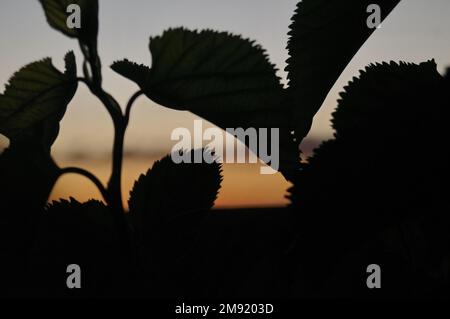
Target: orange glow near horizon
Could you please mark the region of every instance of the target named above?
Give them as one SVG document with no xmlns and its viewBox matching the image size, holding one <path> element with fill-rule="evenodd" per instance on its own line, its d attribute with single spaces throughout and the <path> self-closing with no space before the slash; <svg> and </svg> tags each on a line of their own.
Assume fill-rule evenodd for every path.
<svg viewBox="0 0 450 319">
<path fill-rule="evenodd" d="M 283 177 L 280 173 L 269 175 L 261 175 L 259 169 L 261 164 L 223 164 L 223 178 L 222 187 L 214 207 L 220 208 L 251 207 L 260 207 L 283 206 L 289 202 L 284 198 L 287 189 L 290 185 Z M 50 201 L 65 199 L 72 197 L 81 202 L 84 202 L 90 199 L 101 199 L 100 193 L 91 182 L 83 177 L 76 175 L 66 175 L 61 178 L 55 186 L 49 200 Z M 122 184 L 124 204 L 128 207 L 127 202 L 129 197 L 129 193 L 138 177 L 145 172 L 152 166 L 155 159 L 137 158 L 133 159 L 125 159 Z M 66 160 L 58 162 L 61 167 L 74 166 L 79 166 L 87 169 L 92 172 L 105 184 L 110 173 L 110 163 L 104 160 L 81 160 L 73 161 Z"/>
</svg>

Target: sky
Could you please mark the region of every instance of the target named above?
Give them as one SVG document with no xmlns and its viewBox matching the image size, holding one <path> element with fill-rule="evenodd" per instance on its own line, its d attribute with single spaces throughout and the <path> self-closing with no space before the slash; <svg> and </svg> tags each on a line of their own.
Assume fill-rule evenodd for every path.
<svg viewBox="0 0 450 319">
<path fill-rule="evenodd" d="M 124 58 L 151 66 L 151 59 L 148 47 L 149 37 L 161 34 L 166 28 L 182 26 L 192 29 L 209 28 L 222 31 L 229 31 L 255 40 L 266 49 L 271 60 L 279 70 L 279 76 L 286 80 L 285 68 L 287 35 L 289 23 L 298 0 L 151 0 L 100 0 L 100 18 L 99 51 L 102 59 L 105 89 L 113 94 L 120 103 L 124 104 L 137 89 L 135 85 L 111 71 L 108 66 L 114 61 Z M 403 0 L 357 54 L 331 91 L 315 119 L 313 127 L 308 138 L 315 141 L 331 138 L 330 114 L 336 106 L 338 95 L 347 82 L 369 63 L 394 60 L 399 61 L 419 62 L 435 58 L 440 72 L 450 65 L 450 0 Z M 47 56 L 52 57 L 55 65 L 63 70 L 63 57 L 68 50 L 75 50 L 79 66 L 82 60 L 76 41 L 66 38 L 48 26 L 39 2 L 35 0 L 1 0 L 0 5 L 0 90 L 14 72 L 24 65 Z M 105 159 L 111 148 L 113 131 L 111 122 L 103 107 L 81 84 L 79 90 L 69 106 L 68 111 L 61 125 L 61 133 L 53 149 L 53 154 L 60 164 L 84 166 L 99 174 L 103 181 L 107 179 L 109 167 Z M 192 127 L 195 116 L 187 112 L 174 111 L 161 107 L 143 97 L 135 105 L 126 139 L 126 149 L 128 156 L 125 161 L 124 192 L 128 192 L 134 178 L 147 169 L 155 159 L 169 152 L 174 143 L 170 139 L 171 131 L 177 127 Z M 219 200 L 219 206 L 285 204 L 283 197 L 287 186 L 280 175 L 261 177 L 254 167 L 226 166 L 225 171 L 225 184 Z M 68 197 L 73 191 L 81 197 L 91 197 L 93 191 L 90 186 L 81 187 L 78 179 L 72 177 L 58 183 L 54 196 Z M 0 137 L 0 145 L 6 145 L 6 140 Z M 245 189 L 235 188 L 238 184 Z"/>
</svg>

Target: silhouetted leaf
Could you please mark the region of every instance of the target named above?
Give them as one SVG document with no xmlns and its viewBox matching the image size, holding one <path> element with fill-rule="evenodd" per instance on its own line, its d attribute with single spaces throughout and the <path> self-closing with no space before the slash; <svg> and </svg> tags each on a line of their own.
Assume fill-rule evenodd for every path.
<svg viewBox="0 0 450 319">
<path fill-rule="evenodd" d="M 317 149 L 304 167 L 299 180 L 295 187 L 299 193 L 317 192 L 324 196 L 329 193 L 338 198 L 337 190 L 349 194 L 353 193 L 343 189 L 341 185 L 347 185 L 355 191 L 365 183 L 369 184 L 371 188 L 383 188 L 384 198 L 392 198 L 392 203 L 400 201 L 402 190 L 406 186 L 419 189 L 424 180 L 431 180 L 425 176 L 433 171 L 439 172 L 432 178 L 436 181 L 427 185 L 427 191 L 436 188 L 441 183 L 436 180 L 437 176 L 448 176 L 449 153 L 441 147 L 446 143 L 448 134 L 445 123 L 448 119 L 450 96 L 445 79 L 437 72 L 435 61 L 430 61 L 419 64 L 405 63 L 387 63 L 371 65 L 361 72 L 359 77 L 352 80 L 341 95 L 337 109 L 333 114 L 332 124 L 336 131 L 334 140 L 326 142 Z M 435 155 L 422 158 L 418 161 L 418 150 L 426 146 Z M 412 189 L 403 192 L 403 202 L 410 201 Z M 366 195 L 369 185 L 360 190 Z M 377 195 L 381 190 L 373 190 Z M 305 202 L 297 198 L 298 203 Z M 416 201 L 421 196 L 415 196 Z M 367 202 L 376 202 L 368 199 Z"/>
<path fill-rule="evenodd" d="M 14 75 L 6 86 L 4 94 L 0 95 L 0 132 L 12 140 L 19 138 L 23 138 L 23 135 L 29 134 L 34 135 L 33 128 L 39 125 L 46 125 L 45 122 L 49 120 L 58 122 L 64 113 L 67 105 L 75 94 L 77 88 L 76 69 L 74 53 L 70 52 L 65 56 L 66 68 L 65 73 L 62 73 L 52 65 L 51 59 L 47 58 L 41 61 L 32 63 L 24 67 Z M 55 130 L 45 137 L 47 146 L 52 144 L 55 137 Z"/>
<path fill-rule="evenodd" d="M 34 237 L 35 227 L 59 173 L 59 169 L 50 154 L 50 148 L 57 136 L 59 129 L 59 122 L 65 113 L 67 105 L 76 90 L 77 83 L 65 84 L 57 91 L 65 96 L 58 96 L 47 89 L 57 83 L 63 82 L 76 77 L 75 56 L 71 53 L 66 56 L 66 73 L 62 74 L 52 66 L 49 60 L 34 63 L 22 69 L 11 79 L 4 95 L 0 95 L 0 132 L 7 135 L 10 139 L 10 146 L 0 156 L 0 242 L 4 243 L 1 250 L 5 257 L 1 268 L 6 277 L 1 278 L 4 289 L 12 295 L 24 295 L 23 289 L 30 286 L 27 274 L 29 270 L 29 250 Z"/>
<path fill-rule="evenodd" d="M 180 29 L 167 30 L 163 35 L 150 39 L 150 50 L 152 54 L 152 69 L 126 61 L 117 62 L 112 65 L 113 70 L 137 83 L 149 98 L 162 105 L 172 108 L 191 111 L 199 115 L 222 114 L 241 112 L 270 109 L 279 105 L 282 92 L 282 87 L 276 75 L 274 66 L 269 62 L 263 49 L 252 42 L 224 32 L 216 32 L 208 30 L 199 32 Z"/>
<path fill-rule="evenodd" d="M 112 64 L 112 70 L 137 83 L 147 96 L 154 101 L 164 106 L 181 110 L 188 110 L 223 128 L 280 128 L 281 168 L 288 166 L 296 166 L 299 158 L 298 144 L 294 142 L 288 124 L 290 115 L 284 105 L 284 91 L 277 76 L 275 67 L 270 63 L 264 50 L 250 41 L 224 32 L 204 31 L 199 32 L 182 29 L 170 29 L 161 36 L 151 39 L 150 46 L 153 61 L 151 68 L 125 60 Z M 252 149 L 257 155 L 259 150 Z"/>
<path fill-rule="evenodd" d="M 129 217 L 137 232 L 138 246 L 139 255 L 143 265 L 143 273 L 140 279 L 145 285 L 151 287 L 158 295 L 169 290 L 175 278 L 182 275 L 184 271 L 181 262 L 195 250 L 208 213 L 212 207 L 217 196 L 222 180 L 220 163 L 185 163 L 175 164 L 169 155 L 159 161 L 155 162 L 153 166 L 145 175 L 141 175 L 130 194 L 129 207 Z M 203 149 L 188 152 L 193 160 L 194 154 L 202 155 Z"/>
<path fill-rule="evenodd" d="M 129 203 L 130 215 L 136 227 L 143 237 L 153 236 L 154 232 L 161 231 L 162 227 L 168 227 L 180 217 L 187 215 L 194 216 L 199 213 L 203 213 L 211 209 L 217 196 L 222 180 L 220 164 L 216 163 L 209 164 L 205 163 L 185 163 L 175 164 L 169 155 L 156 162 L 153 166 L 145 175 L 141 175 L 131 191 Z M 196 152 L 203 152 L 203 150 L 190 151 L 191 157 Z"/>
<path fill-rule="evenodd" d="M 62 234 L 69 235 L 68 230 L 79 231 L 79 236 L 83 236 L 87 245 L 92 244 L 93 238 L 97 244 L 103 243 L 105 245 L 113 241 L 115 230 L 114 221 L 110 211 L 107 206 L 101 202 L 96 200 L 90 200 L 84 203 L 79 203 L 74 197 L 69 200 L 62 199 L 58 201 L 54 201 L 45 207 L 44 219 L 51 223 L 50 228 L 58 229 L 60 230 Z M 81 238 L 68 238 L 76 242 L 80 242 Z"/>
<path fill-rule="evenodd" d="M 48 23 L 55 29 L 72 38 L 76 38 L 85 43 L 86 44 L 95 44 L 97 40 L 98 30 L 98 0 L 39 0 L 43 7 Z M 81 10 L 81 28 L 69 28 L 67 24 L 67 19 L 71 13 L 67 11 L 68 5 L 75 4 L 79 6 Z"/>
<path fill-rule="evenodd" d="M 437 70 L 436 64 L 434 60 L 417 64 L 403 62 L 394 63 L 371 64 L 348 84 L 340 95 L 337 108 L 333 115 L 332 121 L 337 137 L 356 138 L 366 138 L 370 136 L 380 140 L 407 139 L 416 141 L 423 135 L 437 128 L 431 125 L 428 127 L 418 122 L 425 121 L 435 121 L 439 119 L 439 112 L 444 117 L 444 109 L 439 101 L 445 91 L 443 78 Z M 423 108 L 422 115 L 418 116 L 418 108 Z"/>
<path fill-rule="evenodd" d="M 370 65 L 346 87 L 333 118 L 333 125 L 336 130 L 335 139 L 323 143 L 305 164 L 293 188 L 289 190 L 294 207 L 298 209 L 297 226 L 302 238 L 298 243 L 306 280 L 301 283 L 313 292 L 327 291 L 332 288 L 335 279 L 341 278 L 342 282 L 350 281 L 352 270 L 345 276 L 341 270 L 349 265 L 363 265 L 375 257 L 390 266 L 392 278 L 385 280 L 391 294 L 397 284 L 401 287 L 413 274 L 423 282 L 420 286 L 437 289 L 443 277 L 442 273 L 432 280 L 428 272 L 437 270 L 448 256 L 448 236 L 441 230 L 449 225 L 448 210 L 448 189 L 450 154 L 447 147 L 449 136 L 447 125 L 450 107 L 450 93 L 447 82 L 437 71 L 433 60 L 418 65 L 409 63 L 387 63 Z M 354 282 L 359 282 L 359 278 L 353 278 Z"/>
<path fill-rule="evenodd" d="M 28 65 L 16 74 L 7 86 L 5 94 L 0 96 L 0 132 L 7 135 L 10 139 L 10 146 L 0 156 L 0 191 L 1 218 L 6 226 L 2 233 L 11 232 L 27 245 L 32 232 L 29 227 L 33 227 L 36 218 L 43 208 L 58 176 L 59 170 L 50 153 L 51 146 L 56 138 L 59 130 L 59 122 L 65 113 L 67 105 L 75 92 L 77 86 L 75 58 L 72 52 L 66 55 L 66 74 L 61 73 L 52 66 L 49 59 Z"/>
<path fill-rule="evenodd" d="M 313 117 L 318 110 L 337 79 L 355 54 L 374 30 L 369 28 L 366 23 L 367 19 L 370 15 L 367 11 L 368 6 L 374 2 L 370 0 L 351 1 L 323 0 L 302 0 L 298 5 L 290 27 L 288 48 L 290 56 L 287 67 L 289 83 L 289 94 L 295 107 L 293 120 L 296 127 L 296 134 L 300 142 L 310 129 Z M 383 20 L 401 0 L 380 0 L 375 3 L 380 6 Z"/>
<path fill-rule="evenodd" d="M 0 156 L 0 224 L 1 242 L 8 243 L 2 250 L 6 257 L 2 269 L 8 278 L 1 278 L 7 291 L 15 291 L 19 295 L 24 294 L 23 287 L 29 287 L 29 278 L 24 275 L 28 272 L 29 260 L 28 252 L 34 236 L 35 227 L 59 173 L 59 169 L 50 154 L 50 149 L 59 132 L 59 122 L 64 115 L 68 103 L 75 92 L 78 82 L 62 83 L 76 77 L 75 56 L 71 53 L 66 56 L 66 73 L 62 74 L 52 66 L 49 60 L 34 63 L 19 71 L 11 80 L 4 95 L 0 95 L 0 121 L 1 133 L 5 133 L 10 139 L 10 146 Z M 55 89 L 60 96 L 50 93 L 49 88 L 61 82 L 63 86 Z"/>
</svg>

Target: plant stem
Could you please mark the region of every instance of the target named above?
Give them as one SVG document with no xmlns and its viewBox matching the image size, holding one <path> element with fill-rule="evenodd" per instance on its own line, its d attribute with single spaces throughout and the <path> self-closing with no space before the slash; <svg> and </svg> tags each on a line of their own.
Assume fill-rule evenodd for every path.
<svg viewBox="0 0 450 319">
<path fill-rule="evenodd" d="M 85 78 L 79 78 L 78 80 L 86 84 L 90 90 L 102 103 L 108 111 L 113 121 L 114 127 L 114 139 L 112 159 L 112 170 L 107 189 L 109 201 L 107 202 L 119 213 L 124 215 L 124 210 L 122 201 L 121 186 L 121 179 L 122 163 L 124 139 L 127 124 L 121 110 L 120 106 L 114 98 L 106 92 L 103 89 L 98 83 L 93 83 Z"/>
<path fill-rule="evenodd" d="M 108 183 L 108 192 L 112 195 L 113 201 L 111 204 L 118 210 L 120 210 L 121 214 L 125 214 L 123 206 L 122 195 L 121 190 L 123 155 L 124 141 L 126 126 L 122 119 L 114 124 L 115 129 L 112 159 L 112 171 L 110 179 Z"/>
<path fill-rule="evenodd" d="M 145 93 L 140 90 L 138 91 L 132 95 L 127 104 L 125 114 L 125 121 L 126 125 L 128 125 L 132 108 L 134 103 L 140 96 L 144 94 Z"/>
<path fill-rule="evenodd" d="M 66 169 L 66 172 L 74 172 L 81 173 L 89 178 L 97 185 L 111 210 L 116 223 L 117 228 L 122 239 L 124 251 L 133 257 L 136 253 L 133 247 L 133 237 L 132 230 L 126 218 L 122 198 L 122 192 L 121 190 L 124 141 L 126 131 L 129 121 L 131 110 L 134 103 L 144 92 L 138 91 L 132 96 L 127 104 L 124 115 L 118 102 L 109 94 L 103 89 L 102 84 L 101 61 L 97 52 L 96 45 L 87 47 L 80 43 L 80 47 L 85 58 L 84 69 L 84 78 L 78 78 L 78 80 L 86 84 L 90 90 L 103 104 L 109 113 L 113 121 L 114 127 L 114 140 L 112 154 L 112 171 L 106 190 L 103 186 L 93 175 L 87 172 L 76 169 Z"/>
<path fill-rule="evenodd" d="M 103 89 L 102 82 L 101 61 L 97 52 L 96 44 L 87 47 L 80 43 L 81 49 L 85 58 L 85 63 L 91 67 L 89 71 L 86 67 L 84 84 L 86 83 L 92 94 L 96 96 L 103 104 L 111 116 L 114 126 L 114 139 L 112 155 L 112 170 L 106 191 L 107 195 L 107 203 L 112 213 L 121 241 L 123 252 L 126 254 L 132 254 L 133 250 L 132 246 L 130 228 L 125 213 L 122 200 L 121 183 L 124 138 L 127 125 L 121 107 L 115 99 Z"/>
</svg>

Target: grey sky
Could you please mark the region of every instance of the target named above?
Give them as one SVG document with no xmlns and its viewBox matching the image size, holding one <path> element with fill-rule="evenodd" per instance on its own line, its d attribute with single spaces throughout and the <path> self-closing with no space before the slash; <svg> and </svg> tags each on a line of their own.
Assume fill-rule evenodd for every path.
<svg viewBox="0 0 450 319">
<path fill-rule="evenodd" d="M 105 72 L 105 86 L 123 104 L 135 90 L 135 86 L 109 70 L 108 66 L 115 60 L 125 58 L 150 65 L 151 61 L 147 47 L 149 36 L 159 34 L 168 27 L 183 26 L 190 28 L 210 28 L 229 31 L 254 39 L 266 48 L 272 61 L 283 70 L 287 56 L 286 45 L 288 28 L 297 0 L 152 0 L 100 0 L 100 27 L 99 44 Z M 357 71 L 372 62 L 388 60 L 403 60 L 415 62 L 435 58 L 440 70 L 450 65 L 450 0 L 403 0 L 383 25 L 366 44 L 351 63 L 333 89 L 316 119 L 311 135 L 322 138 L 330 136 L 329 114 L 336 105 L 337 94 L 352 76 L 357 75 Z M 71 49 L 77 52 L 79 65 L 81 60 L 76 42 L 65 37 L 47 26 L 43 12 L 37 0 L 1 0 L 0 5 L 0 81 L 3 85 L 13 73 L 25 64 L 50 55 L 58 67 L 62 67 L 62 59 L 65 53 Z M 80 85 L 80 90 L 70 107 L 63 124 L 60 138 L 55 147 L 58 154 L 66 150 L 83 149 L 95 151 L 108 149 L 111 143 L 112 126 L 106 113 L 94 98 L 90 97 L 85 88 Z M 181 126 L 191 127 L 194 117 L 186 112 L 178 112 L 159 107 L 142 97 L 133 113 L 131 126 L 127 136 L 127 147 L 134 149 L 158 149 L 171 150 L 170 133 L 173 128 Z M 285 77 L 284 72 L 280 70 L 280 76 Z"/>
</svg>

